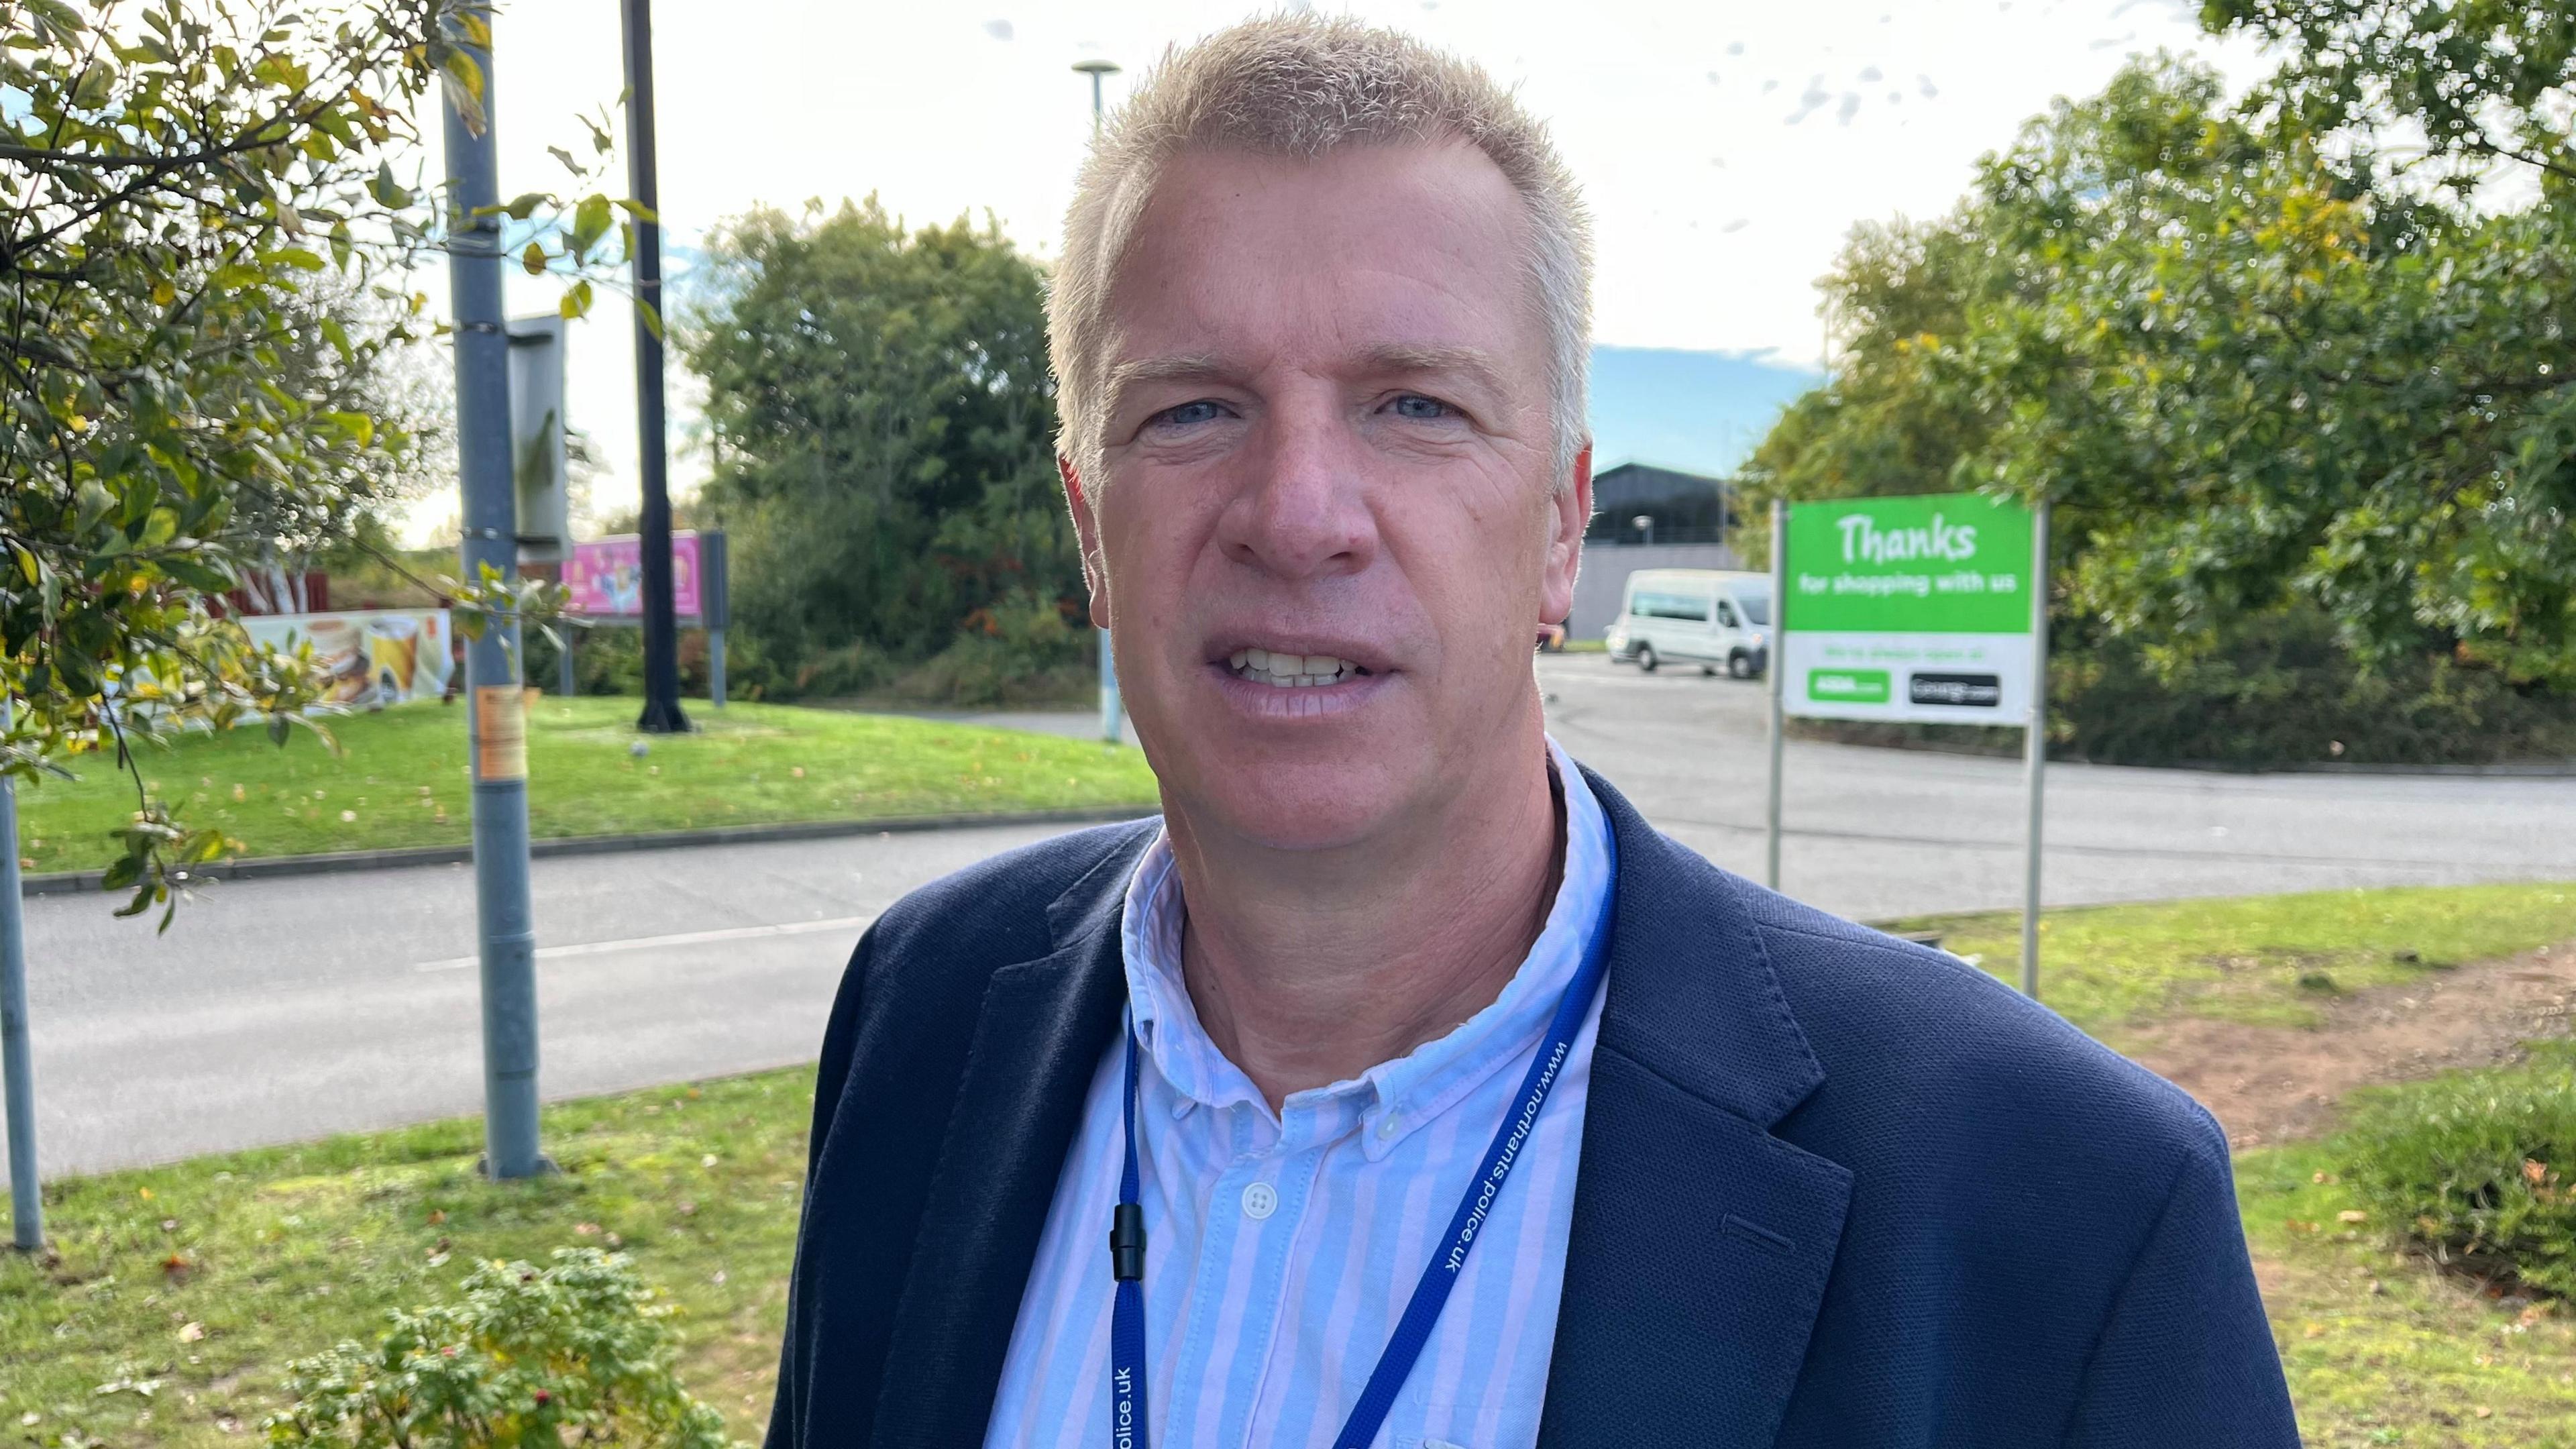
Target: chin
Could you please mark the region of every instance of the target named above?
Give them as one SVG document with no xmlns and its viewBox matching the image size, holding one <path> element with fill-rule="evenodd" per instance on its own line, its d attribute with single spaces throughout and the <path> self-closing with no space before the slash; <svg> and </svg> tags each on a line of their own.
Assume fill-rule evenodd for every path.
<svg viewBox="0 0 2576 1449">
<path fill-rule="evenodd" d="M 1193 750 L 1189 759 L 1162 769 L 1167 803 L 1201 830 L 1214 829 L 1250 844 L 1281 851 L 1323 851 L 1351 846 L 1381 834 L 1406 812 L 1411 795 L 1394 764 L 1408 752 L 1395 749 L 1356 758 L 1346 751 L 1300 757 L 1269 751 L 1239 753 L 1220 748 Z"/>
</svg>

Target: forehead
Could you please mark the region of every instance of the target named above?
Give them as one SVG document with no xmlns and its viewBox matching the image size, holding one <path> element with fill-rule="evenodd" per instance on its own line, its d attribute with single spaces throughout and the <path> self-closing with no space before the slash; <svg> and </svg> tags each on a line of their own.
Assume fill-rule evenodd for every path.
<svg viewBox="0 0 2576 1449">
<path fill-rule="evenodd" d="M 1226 150 L 1185 150 L 1164 165 L 1123 249 L 1104 310 L 1107 363 L 1181 352 L 1213 356 L 1254 368 L 1283 362 L 1309 367 L 1398 347 L 1470 347 L 1503 359 L 1529 388 L 1543 387 L 1543 323 L 1530 266 L 1529 219 L 1522 200 L 1493 161 L 1465 142 L 1346 146 L 1312 159 Z"/>
</svg>

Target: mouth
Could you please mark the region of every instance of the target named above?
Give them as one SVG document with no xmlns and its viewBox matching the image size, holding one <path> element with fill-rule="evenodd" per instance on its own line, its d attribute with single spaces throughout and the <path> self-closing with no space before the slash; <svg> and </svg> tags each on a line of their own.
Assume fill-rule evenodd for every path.
<svg viewBox="0 0 2576 1449">
<path fill-rule="evenodd" d="M 1246 647 L 1234 651 L 1223 660 L 1227 672 L 1235 679 L 1280 690 L 1328 687 L 1353 680 L 1374 677 L 1376 672 L 1350 659 L 1335 656 L 1302 654 L 1259 647 Z"/>
</svg>

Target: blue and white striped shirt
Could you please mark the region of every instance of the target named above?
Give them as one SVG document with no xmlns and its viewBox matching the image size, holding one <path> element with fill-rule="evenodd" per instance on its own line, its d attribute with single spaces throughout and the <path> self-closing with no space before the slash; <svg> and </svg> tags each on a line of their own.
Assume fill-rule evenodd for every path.
<svg viewBox="0 0 2576 1449">
<path fill-rule="evenodd" d="M 1540 936 L 1498 999 L 1452 1032 L 1352 1080 L 1291 1095 L 1278 1113 L 1205 1033 L 1181 979 L 1182 888 L 1168 840 L 1158 839 L 1140 862 L 1125 900 L 1123 962 L 1143 1055 L 1138 1132 L 1149 1245 L 1145 1284 L 1149 1442 L 1156 1449 L 1327 1449 L 1362 1389 L 1512 1100 L 1581 957 L 1611 878 L 1607 822 L 1572 761 L 1548 742 L 1565 795 L 1566 849 L 1560 887 Z M 1388 1449 L 1518 1449 L 1535 1444 L 1557 1318 L 1599 1005 L 1598 999 L 1424 1350 L 1375 1443 Z M 1113 1283 L 1105 1242 L 1123 1154 L 1123 1041 L 1102 1056 L 1023 1296 L 985 1441 L 986 1449 L 1102 1449 L 1109 1437 L 1109 1345 Z"/>
</svg>

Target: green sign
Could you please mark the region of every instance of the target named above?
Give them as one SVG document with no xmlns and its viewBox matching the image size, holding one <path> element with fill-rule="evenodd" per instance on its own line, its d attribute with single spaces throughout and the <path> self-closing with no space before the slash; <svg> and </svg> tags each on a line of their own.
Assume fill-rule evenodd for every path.
<svg viewBox="0 0 2576 1449">
<path fill-rule="evenodd" d="M 1853 633 L 2029 634 L 2031 626 L 2030 581 L 2033 527 L 2028 509 L 1971 494 L 1837 500 L 1790 505 L 1783 630 Z"/>
<path fill-rule="evenodd" d="M 1841 669 L 1815 669 L 1807 673 L 1807 693 L 1811 700 L 1829 703 L 1886 703 L 1890 698 L 1890 676 L 1887 670 Z"/>
</svg>

